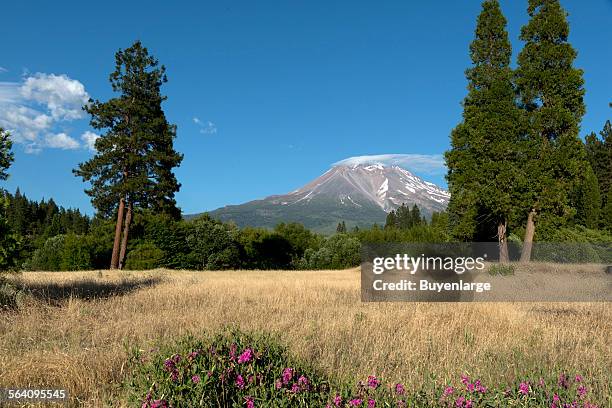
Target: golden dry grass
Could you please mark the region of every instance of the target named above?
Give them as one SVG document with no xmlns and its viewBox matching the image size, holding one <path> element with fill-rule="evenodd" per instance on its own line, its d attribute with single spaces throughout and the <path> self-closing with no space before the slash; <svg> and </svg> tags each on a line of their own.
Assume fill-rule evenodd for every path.
<svg viewBox="0 0 612 408">
<path fill-rule="evenodd" d="M 581 374 L 590 380 L 596 397 L 601 401 L 611 393 L 611 307 L 609 303 L 470 303 L 452 304 L 415 303 L 361 303 L 358 270 L 336 271 L 252 271 L 196 272 L 158 270 L 147 272 L 117 272 L 25 273 L 17 279 L 34 287 L 39 298 L 52 300 L 30 299 L 16 311 L 0 312 L 0 387 L 63 387 L 69 390 L 73 405 L 95 406 L 120 405 L 121 393 L 117 386 L 123 377 L 127 343 L 145 347 L 160 339 L 170 341 L 189 332 L 218 329 L 232 323 L 244 330 L 263 330 L 276 333 L 295 355 L 312 362 L 326 372 L 348 379 L 375 373 L 389 380 L 402 381 L 410 387 L 417 387 L 433 374 L 442 383 L 456 380 L 463 371 L 478 377 L 488 384 L 508 383 L 518 376 L 546 374 L 561 369 Z M 98 287 L 105 288 L 100 298 L 95 295 Z M 123 292 L 118 296 L 110 296 L 113 291 Z"/>
</svg>

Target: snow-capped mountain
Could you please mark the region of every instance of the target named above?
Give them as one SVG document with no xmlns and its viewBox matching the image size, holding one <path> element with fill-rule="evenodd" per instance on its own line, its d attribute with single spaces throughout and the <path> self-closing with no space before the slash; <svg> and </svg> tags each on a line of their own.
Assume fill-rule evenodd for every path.
<svg viewBox="0 0 612 408">
<path fill-rule="evenodd" d="M 303 201 L 310 202 L 320 196 L 337 200 L 338 205 L 349 207 L 361 207 L 364 202 L 371 202 L 387 212 L 395 209 L 403 204 L 416 204 L 426 213 L 444 210 L 450 197 L 449 193 L 432 183 L 426 181 L 399 166 L 385 166 L 381 164 L 359 164 L 351 166 L 335 166 L 318 178 L 303 187 L 284 196 L 269 197 L 274 203 L 282 205 L 294 205 Z"/>
<path fill-rule="evenodd" d="M 284 195 L 277 195 L 239 205 L 228 206 L 212 211 L 211 216 L 226 221 L 233 221 L 240 226 L 255 226 L 272 227 L 281 222 L 299 222 L 312 229 L 323 232 L 332 232 L 339 221 L 345 221 L 348 226 L 370 226 L 375 223 L 384 224 L 387 213 L 403 204 L 411 205 L 416 204 L 425 216 L 430 216 L 432 212 L 445 210 L 450 197 L 449 193 L 436 185 L 426 181 L 399 166 L 375 163 L 349 165 L 337 164 L 315 180 L 296 190 Z"/>
</svg>

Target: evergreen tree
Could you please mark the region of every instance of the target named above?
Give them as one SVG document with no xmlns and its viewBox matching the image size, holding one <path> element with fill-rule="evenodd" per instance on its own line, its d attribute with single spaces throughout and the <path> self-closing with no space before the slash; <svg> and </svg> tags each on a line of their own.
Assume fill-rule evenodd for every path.
<svg viewBox="0 0 612 408">
<path fill-rule="evenodd" d="M 415 204 L 414 204 L 411 211 L 411 227 L 413 226 L 420 225 L 422 222 L 420 211 L 417 205 Z"/>
<path fill-rule="evenodd" d="M 18 248 L 18 240 L 11 228 L 7 219 L 8 200 L 4 191 L 0 188 L 0 272 L 6 270 L 14 265 Z M 9 175 L 7 171 L 13 161 L 14 157 L 11 150 L 12 144 L 9 133 L 0 128 L 0 180 L 6 180 Z"/>
<path fill-rule="evenodd" d="M 96 142 L 96 154 L 92 159 L 79 165 L 73 173 L 92 185 L 86 192 L 91 196 L 94 207 L 104 215 L 116 214 L 117 220 L 110 269 L 123 267 L 132 215 L 135 208 L 146 209 L 170 214 L 176 218 L 181 217 L 173 195 L 181 188 L 171 169 L 181 164 L 182 156 L 173 149 L 173 141 L 176 136 L 176 127 L 167 122 L 161 103 L 167 98 L 160 93 L 161 85 L 167 81 L 164 65 L 158 67 L 158 60 L 149 54 L 147 49 L 137 40 L 129 49 L 118 51 L 115 56 L 116 64 L 115 70 L 110 76 L 111 88 L 120 95 L 105 102 L 91 100 L 84 108 L 91 116 L 91 124 L 93 128 L 107 131 Z"/>
<path fill-rule="evenodd" d="M 346 225 L 344 221 L 340 222 L 339 222 L 337 226 L 336 233 L 345 233 L 347 232 Z"/>
<path fill-rule="evenodd" d="M 449 171 L 447 177 L 451 197 L 448 209 L 452 235 L 459 240 L 488 240 L 492 238 L 490 223 L 495 227 L 500 245 L 500 260 L 508 260 L 506 239 L 508 223 L 512 215 L 516 198 L 517 184 L 522 180 L 520 159 L 522 144 L 520 140 L 522 116 L 515 102 L 515 93 L 512 81 L 512 71 L 509 65 L 512 51 L 506 28 L 506 22 L 497 0 L 485 0 L 482 4 L 482 11 L 478 17 L 475 38 L 469 48 L 472 65 L 466 72 L 468 83 L 468 94 L 463 103 L 463 120 L 451 133 L 451 149 L 445 156 Z"/>
<path fill-rule="evenodd" d="M 589 164 L 586 164 L 582 181 L 577 191 L 576 204 L 577 210 L 576 219 L 578 223 L 592 229 L 597 229 L 599 225 L 599 219 L 601 207 L 601 201 L 600 190 L 597 177 Z"/>
<path fill-rule="evenodd" d="M 397 223 L 396 214 L 394 210 L 392 210 L 387 214 L 386 219 L 385 225 L 385 229 L 388 229 L 397 228 Z"/>
<path fill-rule="evenodd" d="M 516 71 L 516 83 L 521 102 L 528 119 L 528 137 L 529 149 L 526 158 L 526 169 L 530 182 L 524 186 L 521 203 L 525 205 L 524 212 L 527 217 L 521 262 L 530 261 L 532 244 L 538 220 L 543 220 L 554 226 L 561 224 L 571 217 L 574 210 L 570 207 L 569 196 L 579 181 L 579 175 L 585 165 L 584 149 L 578 135 L 581 119 L 585 112 L 583 71 L 572 66 L 577 54 L 568 41 L 569 27 L 565 12 L 558 0 L 528 0 L 529 22 L 522 28 L 520 38 L 526 43 L 518 58 L 518 67 Z"/>
<path fill-rule="evenodd" d="M 585 145 L 588 159 L 599 183 L 599 187 L 602 198 L 602 207 L 607 204 L 606 198 L 610 190 L 610 186 L 612 182 L 612 124 L 607 120 L 601 133 L 601 141 L 593 132 L 585 138 Z"/>
<path fill-rule="evenodd" d="M 14 159 L 14 156 L 11 150 L 12 144 L 9 133 L 0 128 L 0 180 L 5 180 L 9 177 L 7 171 Z"/>
<path fill-rule="evenodd" d="M 604 228 L 612 232 L 612 188 L 608 192 L 606 199 L 606 203 L 602 209 L 601 218 L 601 223 Z"/>
</svg>

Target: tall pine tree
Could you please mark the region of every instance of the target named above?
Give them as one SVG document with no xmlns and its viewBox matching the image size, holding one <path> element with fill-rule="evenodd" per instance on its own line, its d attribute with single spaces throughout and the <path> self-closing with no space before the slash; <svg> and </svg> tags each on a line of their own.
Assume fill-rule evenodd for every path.
<svg viewBox="0 0 612 408">
<path fill-rule="evenodd" d="M 520 38 L 526 44 L 518 57 L 518 67 L 516 71 L 516 83 L 522 107 L 526 113 L 529 125 L 528 134 L 529 149 L 526 159 L 529 182 L 523 192 L 521 203 L 525 206 L 523 210 L 527 219 L 521 261 L 526 262 L 530 260 L 533 240 L 538 222 L 543 221 L 553 227 L 564 223 L 576 211 L 570 207 L 569 195 L 580 181 L 580 174 L 586 164 L 583 145 L 578 135 L 582 117 L 585 112 L 583 71 L 572 66 L 577 54 L 568 41 L 569 27 L 565 12 L 558 0 L 529 0 L 528 6 L 529 22 L 522 28 Z"/>
<path fill-rule="evenodd" d="M 587 136 L 585 142 L 587 156 L 599 183 L 599 187 L 602 198 L 602 207 L 606 207 L 608 193 L 611 189 L 612 179 L 612 123 L 608 120 L 605 124 L 603 130 L 600 132 L 601 140 L 593 133 Z"/>
<path fill-rule="evenodd" d="M 14 233 L 11 229 L 6 216 L 6 212 L 8 207 L 8 200 L 4 190 L 0 188 L 0 272 L 5 270 L 13 266 L 17 255 L 18 240 Z M 0 180 L 5 180 L 9 177 L 8 170 L 14 159 L 13 154 L 11 150 L 12 144 L 9 133 L 0 128 Z"/>
<path fill-rule="evenodd" d="M 497 0 L 487 0 L 482 3 L 482 11 L 478 17 L 475 38 L 469 47 L 472 66 L 466 72 L 468 83 L 468 94 L 463 103 L 463 120 L 451 133 L 451 150 L 445 154 L 448 170 L 447 178 L 451 195 L 449 206 L 449 215 L 453 237 L 462 240 L 481 240 L 488 241 L 497 236 L 500 249 L 500 261 L 508 261 L 508 255 L 506 239 L 508 224 L 513 212 L 517 185 L 522 179 L 520 161 L 522 144 L 520 139 L 522 116 L 515 103 L 515 92 L 512 82 L 513 73 L 509 65 L 512 51 L 506 28 L 506 21 Z"/>
<path fill-rule="evenodd" d="M 181 188 L 172 170 L 181 164 L 182 156 L 174 150 L 173 143 L 176 133 L 175 127 L 167 122 L 161 103 L 167 99 L 160 92 L 161 85 L 167 81 L 164 65 L 159 66 L 158 62 L 138 40 L 128 49 L 118 51 L 115 56 L 116 66 L 110 77 L 112 89 L 120 95 L 105 102 L 92 101 L 84 108 L 91 116 L 90 124 L 93 128 L 106 131 L 96 142 L 95 147 L 97 151 L 94 157 L 73 171 L 92 186 L 85 191 L 92 197 L 92 203 L 100 213 L 107 215 L 116 214 L 117 218 L 114 243 L 110 267 L 114 269 L 122 267 L 125 258 L 130 226 L 134 209 L 139 208 L 168 213 L 177 218 L 181 215 L 173 195 Z"/>
<path fill-rule="evenodd" d="M 7 171 L 11 164 L 14 158 L 14 156 L 11 150 L 12 144 L 9 133 L 0 128 L 0 180 L 5 180 L 9 177 Z"/>
</svg>

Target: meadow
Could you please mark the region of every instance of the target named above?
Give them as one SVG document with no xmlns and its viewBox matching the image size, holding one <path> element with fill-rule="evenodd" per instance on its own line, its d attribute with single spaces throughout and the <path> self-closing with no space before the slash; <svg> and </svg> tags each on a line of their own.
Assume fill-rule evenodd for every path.
<svg viewBox="0 0 612 408">
<path fill-rule="evenodd" d="M 247 332 L 260 331 L 275 334 L 294 356 L 343 381 L 354 381 L 373 375 L 404 384 L 408 391 L 421 389 L 425 383 L 457 384 L 463 373 L 492 386 L 512 383 L 522 378 L 550 378 L 561 373 L 580 374 L 587 382 L 592 401 L 606 407 L 612 390 L 611 303 L 361 303 L 359 269 L 339 271 L 248 271 L 200 272 L 160 270 L 137 272 L 26 272 L 10 278 L 29 289 L 30 294 L 21 298 L 17 309 L 0 311 L 0 387 L 60 387 L 69 390 L 72 406 L 127 406 L 127 401 L 120 385 L 127 374 L 126 364 L 131 346 L 146 349 L 174 341 L 189 333 L 216 332 L 229 324 Z"/>
</svg>

